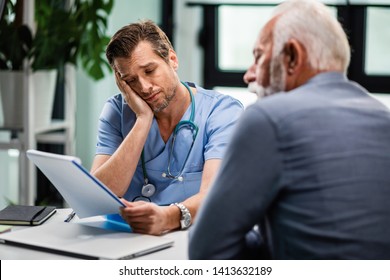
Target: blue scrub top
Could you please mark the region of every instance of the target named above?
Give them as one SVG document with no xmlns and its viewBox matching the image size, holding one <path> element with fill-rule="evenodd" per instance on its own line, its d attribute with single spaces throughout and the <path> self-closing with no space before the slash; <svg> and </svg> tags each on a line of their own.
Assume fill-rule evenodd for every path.
<svg viewBox="0 0 390 280">
<path fill-rule="evenodd" d="M 229 96 L 225 95 L 190 84 L 192 86 L 196 86 L 194 123 L 200 128 L 182 174 L 183 180 L 166 178 L 161 175 L 167 172 L 169 154 L 172 148 L 172 134 L 166 144 L 161 137 L 157 122 L 154 118 L 144 149 L 145 166 L 149 182 L 156 186 L 156 191 L 150 198 L 152 202 L 161 205 L 167 205 L 171 203 L 182 201 L 195 194 L 199 191 L 205 161 L 209 159 L 222 159 L 237 120 L 243 110 L 242 104 L 237 100 Z M 126 103 L 120 93 L 108 99 L 104 106 L 99 119 L 98 134 L 98 140 L 95 154 L 105 154 L 112 155 L 132 128 L 136 119 L 135 115 Z M 188 153 L 192 140 L 187 129 L 183 129 L 178 133 L 174 147 L 170 168 L 172 175 L 178 173 Z M 123 197 L 131 202 L 135 197 L 140 196 L 144 180 L 141 160 L 137 157 L 138 166 L 128 189 Z M 187 109 L 181 120 L 189 120 L 191 113 L 191 104 Z"/>
</svg>

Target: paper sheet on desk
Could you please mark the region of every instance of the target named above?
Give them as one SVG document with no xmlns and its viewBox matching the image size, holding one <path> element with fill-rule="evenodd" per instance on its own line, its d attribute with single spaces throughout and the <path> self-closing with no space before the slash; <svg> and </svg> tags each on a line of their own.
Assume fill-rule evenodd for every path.
<svg viewBox="0 0 390 280">
<path fill-rule="evenodd" d="M 79 218 L 85 218 L 95 216 L 119 213 L 119 207 L 125 206 L 116 195 L 110 191 L 107 187 L 91 174 L 82 166 L 79 158 L 75 157 L 55 154 L 32 150 L 27 150 L 27 157 L 38 167 L 51 182 L 60 193 L 68 204 L 76 213 Z"/>
<path fill-rule="evenodd" d="M 110 230 L 126 232 L 132 232 L 132 230 L 130 226 L 117 214 L 110 214 L 112 215 L 98 216 L 81 219 L 79 219 L 74 223 L 78 223 L 89 226 L 101 228 Z"/>
</svg>

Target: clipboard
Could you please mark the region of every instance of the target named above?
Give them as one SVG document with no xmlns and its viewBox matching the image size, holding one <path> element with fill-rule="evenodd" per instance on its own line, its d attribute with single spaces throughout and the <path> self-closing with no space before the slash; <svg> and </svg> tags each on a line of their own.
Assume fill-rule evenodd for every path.
<svg viewBox="0 0 390 280">
<path fill-rule="evenodd" d="M 47 177 L 69 205 L 77 214 L 78 218 L 83 218 L 102 215 L 114 214 L 118 214 L 120 207 L 126 207 L 117 196 L 107 187 L 82 166 L 80 159 L 76 157 L 56 154 L 34 150 L 27 150 L 27 156 L 43 173 Z"/>
</svg>

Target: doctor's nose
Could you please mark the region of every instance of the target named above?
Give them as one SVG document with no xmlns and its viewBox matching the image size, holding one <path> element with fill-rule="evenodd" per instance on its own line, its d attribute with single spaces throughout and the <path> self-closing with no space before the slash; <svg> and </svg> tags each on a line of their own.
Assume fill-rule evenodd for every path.
<svg viewBox="0 0 390 280">
<path fill-rule="evenodd" d="M 150 94 L 148 93 L 152 92 L 153 87 L 151 82 L 150 82 L 146 79 L 139 79 L 139 83 L 140 91 L 145 94 Z"/>
</svg>

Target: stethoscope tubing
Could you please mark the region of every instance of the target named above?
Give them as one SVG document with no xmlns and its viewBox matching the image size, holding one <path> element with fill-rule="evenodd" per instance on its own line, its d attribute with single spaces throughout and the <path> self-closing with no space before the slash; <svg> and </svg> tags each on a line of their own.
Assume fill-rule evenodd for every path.
<svg viewBox="0 0 390 280">
<path fill-rule="evenodd" d="M 194 96 L 190 87 L 185 83 L 181 82 L 187 89 L 190 95 L 191 103 L 191 110 L 190 119 L 181 121 L 176 125 L 173 133 L 171 151 L 169 154 L 168 162 L 167 173 L 162 173 L 163 177 L 174 179 L 178 179 L 179 181 L 183 181 L 182 173 L 186 164 L 195 141 L 198 131 L 198 126 L 194 123 L 195 109 L 195 105 Z M 187 155 L 183 165 L 178 174 L 179 175 L 172 175 L 170 168 L 171 157 L 173 152 L 173 148 L 177 133 L 183 125 L 188 125 L 191 127 L 193 139 L 190 149 Z M 150 197 L 155 193 L 156 189 L 154 185 L 149 182 L 144 156 L 144 150 L 142 150 L 141 155 L 141 162 L 144 180 L 144 184 L 141 191 L 141 196 L 134 197 L 133 201 L 137 201 L 139 200 L 146 201 L 150 201 Z"/>
</svg>

